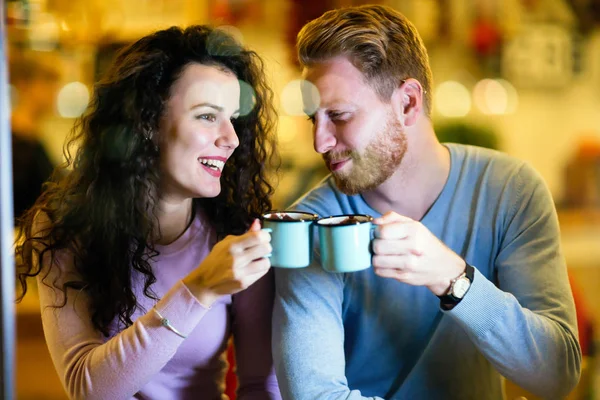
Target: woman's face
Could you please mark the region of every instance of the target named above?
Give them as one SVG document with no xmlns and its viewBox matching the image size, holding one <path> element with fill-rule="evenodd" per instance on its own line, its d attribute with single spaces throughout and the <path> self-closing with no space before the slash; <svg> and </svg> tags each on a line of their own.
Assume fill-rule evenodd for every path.
<svg viewBox="0 0 600 400">
<path fill-rule="evenodd" d="M 161 174 L 161 198 L 170 201 L 181 201 L 192 198 L 216 197 L 221 191 L 220 179 L 223 167 L 239 143 L 231 121 L 239 116 L 240 86 L 235 74 L 218 67 L 193 63 L 186 66 L 178 80 L 173 84 L 160 128 Z"/>
</svg>

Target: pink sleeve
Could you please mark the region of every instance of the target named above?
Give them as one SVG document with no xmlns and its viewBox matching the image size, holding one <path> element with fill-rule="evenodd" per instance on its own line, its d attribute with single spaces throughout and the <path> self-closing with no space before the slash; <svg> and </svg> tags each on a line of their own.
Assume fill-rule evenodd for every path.
<svg viewBox="0 0 600 400">
<path fill-rule="evenodd" d="M 258 281 L 247 289 L 233 296 L 232 309 L 232 328 L 234 341 L 238 380 L 239 384 L 237 393 L 239 400 L 250 400 L 281 399 L 280 393 L 274 371 L 271 350 L 271 321 L 274 293 L 274 276 L 272 270 Z"/>
<path fill-rule="evenodd" d="M 53 305 L 62 304 L 63 294 L 51 283 L 55 281 L 58 288 L 66 278 L 58 273 L 60 268 L 56 263 L 47 277 L 42 279 L 43 273 L 38 276 L 38 286 L 44 332 L 49 351 L 55 367 L 70 398 L 81 399 L 121 399 L 130 398 L 144 386 L 172 358 L 183 339 L 161 325 L 159 319 L 152 310 L 136 320 L 133 325 L 108 340 L 92 326 L 89 314 L 87 295 L 69 288 L 67 305 L 55 309 Z M 180 280 L 156 305 L 157 310 L 185 335 L 189 334 L 208 310 L 200 304 Z M 65 262 L 66 257 L 61 257 L 61 267 L 69 270 L 69 264 Z"/>
</svg>

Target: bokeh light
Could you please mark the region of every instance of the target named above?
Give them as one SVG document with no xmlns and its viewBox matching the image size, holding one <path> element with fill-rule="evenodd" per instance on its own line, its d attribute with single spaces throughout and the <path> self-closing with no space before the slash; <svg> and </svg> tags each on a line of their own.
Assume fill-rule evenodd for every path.
<svg viewBox="0 0 600 400">
<path fill-rule="evenodd" d="M 227 28 L 227 25 L 216 29 L 208 36 L 206 45 L 208 53 L 214 56 L 231 56 L 240 54 L 243 49 L 242 46 L 242 42 L 239 42 L 237 35 L 242 35 L 233 27 Z"/>
<path fill-rule="evenodd" d="M 241 30 L 234 26 L 230 25 L 222 25 L 217 28 L 217 29 L 225 32 L 234 38 L 238 43 L 243 45 L 244 43 L 244 36 L 241 31 Z"/>
<path fill-rule="evenodd" d="M 48 13 L 39 13 L 29 32 L 29 39 L 32 50 L 39 51 L 51 51 L 55 50 L 58 44 L 60 31 L 59 25 L 53 15 Z"/>
<path fill-rule="evenodd" d="M 518 97 L 516 89 L 507 81 L 503 80 L 483 79 L 476 84 L 473 90 L 473 97 L 475 105 L 480 109 L 482 113 L 490 115 L 500 115 L 513 113 L 516 109 L 518 102 Z"/>
<path fill-rule="evenodd" d="M 77 118 L 84 112 L 88 104 L 90 96 L 88 88 L 82 82 L 71 82 L 61 88 L 58 94 L 57 105 L 59 114 L 65 118 Z"/>
<path fill-rule="evenodd" d="M 495 80 L 500 84 L 501 84 L 506 92 L 507 96 L 507 105 L 505 113 L 510 114 L 516 112 L 519 102 L 519 98 L 518 93 L 516 89 L 512 84 L 512 83 L 506 80 L 502 79 Z"/>
<path fill-rule="evenodd" d="M 286 114 L 292 116 L 299 116 L 312 115 L 319 106 L 320 104 L 320 96 L 318 90 L 315 85 L 308 81 L 304 80 L 293 80 L 283 87 L 281 95 L 281 107 Z"/>
<path fill-rule="evenodd" d="M 299 128 L 297 118 L 290 116 L 280 116 L 278 126 L 278 140 L 279 144 L 284 146 L 293 142 L 298 136 L 298 132 Z"/>
<path fill-rule="evenodd" d="M 244 81 L 238 80 L 240 87 L 240 105 L 239 112 L 240 116 L 244 116 L 249 114 L 254 108 L 256 104 L 256 94 L 254 90 L 251 85 Z"/>
<path fill-rule="evenodd" d="M 436 88 L 435 95 L 435 104 L 437 109 L 440 114 L 446 117 L 464 117 L 470 112 L 471 106 L 471 99 L 470 94 L 466 87 L 457 81 L 445 81 Z"/>
</svg>

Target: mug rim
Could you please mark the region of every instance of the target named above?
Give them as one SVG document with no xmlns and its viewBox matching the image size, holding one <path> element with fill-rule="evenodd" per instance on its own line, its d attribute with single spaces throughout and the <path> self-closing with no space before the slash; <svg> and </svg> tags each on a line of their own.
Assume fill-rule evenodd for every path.
<svg viewBox="0 0 600 400">
<path fill-rule="evenodd" d="M 313 222 L 319 219 L 318 215 L 313 213 L 302 211 L 295 211 L 291 210 L 287 211 L 283 210 L 272 210 L 262 214 L 260 218 L 263 221 L 267 221 L 279 223 L 302 223 Z M 276 213 L 281 214 L 300 214 L 311 217 L 306 219 L 290 220 L 285 220 L 269 218 L 265 217 L 265 215 L 276 214 Z"/>
<path fill-rule="evenodd" d="M 359 225 L 365 223 L 372 223 L 374 219 L 371 215 L 365 214 L 341 214 L 339 215 L 333 215 L 325 217 L 319 218 L 315 223 L 320 227 L 331 228 L 347 226 L 352 226 Z M 339 218 L 341 217 L 366 217 L 366 220 L 362 221 L 358 221 L 354 223 L 350 224 L 342 224 L 344 225 L 336 224 L 324 224 L 320 222 L 332 218 Z"/>
</svg>

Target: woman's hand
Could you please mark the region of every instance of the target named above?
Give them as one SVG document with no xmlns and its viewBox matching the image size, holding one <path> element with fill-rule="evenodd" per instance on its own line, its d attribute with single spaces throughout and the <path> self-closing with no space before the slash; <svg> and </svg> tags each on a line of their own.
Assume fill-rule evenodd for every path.
<svg viewBox="0 0 600 400">
<path fill-rule="evenodd" d="M 210 307 L 219 296 L 237 293 L 251 285 L 267 273 L 271 265 L 268 256 L 272 250 L 270 243 L 271 238 L 269 233 L 261 230 L 260 222 L 255 219 L 248 232 L 239 236 L 229 235 L 215 245 L 209 254 L 196 269 L 183 279 L 184 283 L 196 298 L 206 307 Z"/>
</svg>

